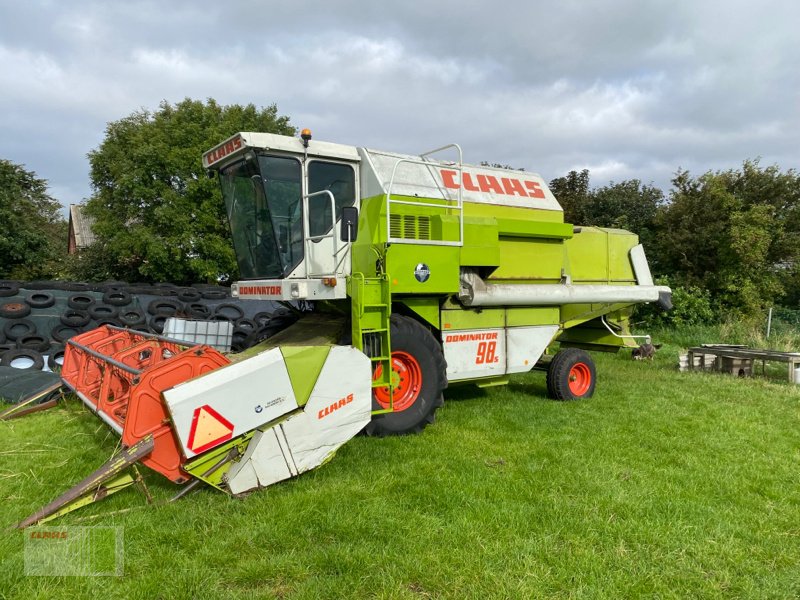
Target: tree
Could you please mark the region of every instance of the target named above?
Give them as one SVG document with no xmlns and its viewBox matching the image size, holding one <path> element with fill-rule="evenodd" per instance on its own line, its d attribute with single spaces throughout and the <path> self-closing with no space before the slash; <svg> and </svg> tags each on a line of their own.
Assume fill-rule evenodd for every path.
<svg viewBox="0 0 800 600">
<path fill-rule="evenodd" d="M 616 183 L 612 182 L 608 185 L 592 190 L 584 207 L 584 224 L 628 230 L 638 235 L 645 248 L 649 247 L 655 235 L 655 220 L 659 210 L 665 201 L 663 192 L 658 188 L 648 185 L 642 185 L 641 181 L 634 179 Z"/>
<path fill-rule="evenodd" d="M 786 292 L 786 284 L 797 272 L 800 255 L 798 236 L 800 229 L 800 176 L 793 170 L 783 173 L 775 166 L 762 168 L 757 160 L 746 160 L 740 170 L 708 172 L 694 179 L 687 171 L 679 171 L 673 180 L 674 189 L 670 202 L 656 219 L 659 230 L 657 245 L 661 273 L 668 274 L 679 284 L 702 287 L 709 290 L 712 298 L 723 308 L 747 315 L 752 315 L 779 300 Z"/>
<path fill-rule="evenodd" d="M 87 213 L 95 219 L 94 232 L 98 240 L 81 269 L 94 277 L 109 277 L 132 281 L 145 280 L 184 283 L 217 280 L 220 276 L 236 277 L 237 269 L 222 199 L 217 182 L 206 177 L 200 159 L 204 152 L 238 131 L 254 131 L 294 135 L 296 130 L 285 116 L 279 116 L 275 104 L 264 108 L 236 105 L 220 106 L 211 98 L 205 103 L 188 98 L 174 105 L 164 101 L 154 113 L 142 110 L 107 125 L 105 138 L 99 148 L 89 153 L 93 194 L 87 203 Z"/>
<path fill-rule="evenodd" d="M 564 210 L 564 221 L 578 225 L 589 224 L 585 222 L 585 210 L 590 198 L 589 181 L 589 172 L 586 168 L 579 172 L 573 170 L 568 173 L 566 177 L 556 178 L 550 182 L 549 187 Z"/>
<path fill-rule="evenodd" d="M 38 178 L 35 173 L 7 160 L 0 159 L 0 256 L 0 278 L 33 279 L 52 276 L 58 267 L 58 261 L 66 252 L 66 223 L 60 214 L 61 204 L 48 194 L 46 180 Z"/>
</svg>

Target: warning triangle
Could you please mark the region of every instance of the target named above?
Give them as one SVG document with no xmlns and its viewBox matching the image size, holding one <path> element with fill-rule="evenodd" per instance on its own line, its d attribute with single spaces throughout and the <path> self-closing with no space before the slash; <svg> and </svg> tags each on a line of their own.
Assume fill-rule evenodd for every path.
<svg viewBox="0 0 800 600">
<path fill-rule="evenodd" d="M 204 405 L 194 410 L 187 447 L 193 452 L 200 453 L 232 438 L 234 426 L 209 405 Z"/>
</svg>

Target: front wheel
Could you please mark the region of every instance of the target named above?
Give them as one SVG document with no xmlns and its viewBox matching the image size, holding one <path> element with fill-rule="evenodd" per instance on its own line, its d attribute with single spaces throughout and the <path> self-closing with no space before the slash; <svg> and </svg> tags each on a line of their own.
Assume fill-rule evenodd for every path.
<svg viewBox="0 0 800 600">
<path fill-rule="evenodd" d="M 587 352 L 576 348 L 566 348 L 558 352 L 551 362 L 547 372 L 547 386 L 549 397 L 558 400 L 571 400 L 591 397 L 595 389 L 596 377 L 596 369 L 593 361 Z"/>
<path fill-rule="evenodd" d="M 376 415 L 364 430 L 369 435 L 399 435 L 419 432 L 428 424 L 434 421 L 435 410 L 443 404 L 442 392 L 446 384 L 446 365 L 441 347 L 428 329 L 412 319 L 398 315 L 392 315 L 390 336 L 392 351 L 391 357 L 393 390 L 392 398 L 387 387 L 373 389 L 373 409 L 384 409 L 393 408 L 393 412 Z M 382 377 L 382 368 L 379 364 L 374 373 L 374 380 Z"/>
</svg>

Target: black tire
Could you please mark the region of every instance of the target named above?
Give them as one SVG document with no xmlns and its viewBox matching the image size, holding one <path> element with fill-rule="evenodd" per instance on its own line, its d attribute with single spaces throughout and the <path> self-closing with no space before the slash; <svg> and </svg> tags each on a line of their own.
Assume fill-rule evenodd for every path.
<svg viewBox="0 0 800 600">
<path fill-rule="evenodd" d="M 231 349 L 235 352 L 240 352 L 248 348 L 252 339 L 251 332 L 240 329 L 233 329 L 231 341 Z"/>
<path fill-rule="evenodd" d="M 404 373 L 399 376 L 408 386 L 404 391 L 402 386 L 395 390 L 395 395 L 403 395 L 399 398 L 395 397 L 395 412 L 376 415 L 364 430 L 367 435 L 400 435 L 420 432 L 429 424 L 434 422 L 436 409 L 443 405 L 443 391 L 447 384 L 446 375 L 446 365 L 441 346 L 428 329 L 413 319 L 398 315 L 391 315 L 391 335 L 393 370 Z M 373 390 L 373 408 L 388 408 L 388 393 L 382 390 Z M 416 379 L 419 385 L 413 385 Z"/>
<path fill-rule="evenodd" d="M 67 303 L 69 308 L 85 311 L 96 302 L 95 298 L 91 294 L 85 293 L 79 293 L 75 294 L 71 294 L 68 298 Z"/>
<path fill-rule="evenodd" d="M 63 284 L 62 289 L 66 291 L 81 292 L 90 291 L 90 284 L 83 282 L 67 282 Z"/>
<path fill-rule="evenodd" d="M 109 317 L 105 318 L 98 319 L 95 323 L 90 325 L 89 328 L 93 329 L 99 327 L 105 326 L 106 325 L 110 325 L 116 327 L 123 327 L 122 322 L 116 318 Z"/>
<path fill-rule="evenodd" d="M 58 342 L 64 343 L 69 339 L 84 332 L 85 330 L 83 326 L 79 327 L 63 324 L 55 326 L 51 331 L 51 337 Z"/>
<path fill-rule="evenodd" d="M 206 289 L 202 290 L 201 294 L 203 299 L 212 300 L 219 300 L 223 299 L 228 298 L 230 293 L 228 289 Z"/>
<path fill-rule="evenodd" d="M 44 366 L 44 360 L 42 355 L 38 352 L 31 349 L 13 349 L 5 352 L 0 360 L 0 366 L 13 367 L 22 370 L 41 370 Z M 34 362 L 29 367 L 14 367 L 13 362 L 20 358 L 27 358 Z"/>
<path fill-rule="evenodd" d="M 211 315 L 211 308 L 207 305 L 198 302 L 187 304 L 186 309 L 189 317 L 194 319 L 207 320 Z"/>
<path fill-rule="evenodd" d="M 177 298 L 182 302 L 186 303 L 190 303 L 197 302 L 202 299 L 202 294 L 199 290 L 192 288 L 187 288 L 185 287 L 178 290 Z"/>
<path fill-rule="evenodd" d="M 182 303 L 177 300 L 166 298 L 157 298 L 149 303 L 147 310 L 151 315 L 158 315 L 173 316 L 183 309 Z"/>
<path fill-rule="evenodd" d="M 222 315 L 228 317 L 228 320 L 235 321 L 244 317 L 244 310 L 239 306 L 232 303 L 223 303 L 216 306 L 214 310 L 214 315 Z"/>
<path fill-rule="evenodd" d="M 258 327 L 254 320 L 244 317 L 242 317 L 234 322 L 235 328 L 246 332 L 248 335 L 255 332 L 258 328 Z"/>
<path fill-rule="evenodd" d="M 139 308 L 127 308 L 120 311 L 118 317 L 119 321 L 126 327 L 135 327 L 146 324 L 146 316 Z"/>
<path fill-rule="evenodd" d="M 56 372 L 60 372 L 62 365 L 65 352 L 65 345 L 60 345 L 50 349 L 47 360 L 47 364 L 51 371 Z"/>
<path fill-rule="evenodd" d="M 546 377 L 548 394 L 551 398 L 558 400 L 572 400 L 592 397 L 596 382 L 596 368 L 593 360 L 586 351 L 576 348 L 565 348 L 557 353 L 553 358 L 548 368 Z"/>
<path fill-rule="evenodd" d="M 122 307 L 127 306 L 132 302 L 132 297 L 130 293 L 122 289 L 112 289 L 105 292 L 102 299 L 105 304 L 117 307 Z"/>
<path fill-rule="evenodd" d="M 3 332 L 8 340 L 16 342 L 17 339 L 26 335 L 35 334 L 37 331 L 36 325 L 32 321 L 25 319 L 8 320 L 3 327 Z"/>
<path fill-rule="evenodd" d="M 21 282 L 21 287 L 28 290 L 36 290 L 34 291 L 56 289 L 53 287 L 56 282 L 49 280 L 33 280 L 35 281 Z"/>
<path fill-rule="evenodd" d="M 23 318 L 29 315 L 31 311 L 30 305 L 24 302 L 8 302 L 0 305 L 0 316 L 9 319 L 18 319 Z"/>
<path fill-rule="evenodd" d="M 153 294 L 162 297 L 177 297 L 178 293 L 178 287 L 158 286 L 154 286 Z"/>
<path fill-rule="evenodd" d="M 256 324 L 259 329 L 267 325 L 270 321 L 272 317 L 272 314 L 267 312 L 259 312 L 254 315 L 253 320 Z"/>
<path fill-rule="evenodd" d="M 80 328 L 85 327 L 91 319 L 89 313 L 85 311 L 77 309 L 67 309 L 60 317 L 60 322 L 64 325 L 71 327 Z"/>
<path fill-rule="evenodd" d="M 27 334 L 17 338 L 16 343 L 17 349 L 31 349 L 41 353 L 47 352 L 50 346 L 50 338 L 39 334 Z"/>
<path fill-rule="evenodd" d="M 128 282 L 122 281 L 109 280 L 102 282 L 98 285 L 101 292 L 107 292 L 113 290 L 122 290 L 128 287 Z"/>
<path fill-rule="evenodd" d="M 166 320 L 171 316 L 169 315 L 158 314 L 151 317 L 148 324 L 151 331 L 158 334 L 164 333 L 163 332 L 165 325 Z"/>
<path fill-rule="evenodd" d="M 55 296 L 51 293 L 43 291 L 38 291 L 30 294 L 26 299 L 26 303 L 32 308 L 40 309 L 52 307 L 56 301 Z"/>
<path fill-rule="evenodd" d="M 4 332 L 0 328 L 0 345 L 2 345 L 6 343 L 7 339 Z"/>
<path fill-rule="evenodd" d="M 119 309 L 118 307 L 106 304 L 96 304 L 89 307 L 87 311 L 90 317 L 96 321 L 99 321 L 111 319 L 115 319 L 119 313 Z"/>
<path fill-rule="evenodd" d="M 12 281 L 4 281 L 0 283 L 0 297 L 9 297 L 16 296 L 19 292 L 19 283 Z"/>
<path fill-rule="evenodd" d="M 154 295 L 155 293 L 153 287 L 147 284 L 135 284 L 135 285 L 128 287 L 127 290 L 130 293 L 134 295 Z"/>
</svg>

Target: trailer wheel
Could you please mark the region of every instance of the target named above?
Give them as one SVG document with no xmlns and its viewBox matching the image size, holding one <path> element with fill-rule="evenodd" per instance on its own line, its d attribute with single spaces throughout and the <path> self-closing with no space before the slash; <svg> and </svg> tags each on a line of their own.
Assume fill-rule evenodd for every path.
<svg viewBox="0 0 800 600">
<path fill-rule="evenodd" d="M 588 353 L 576 348 L 566 348 L 558 352 L 551 362 L 547 372 L 547 386 L 549 397 L 558 400 L 571 400 L 591 397 L 594 391 L 596 380 L 596 370 L 594 362 Z"/>
<path fill-rule="evenodd" d="M 365 429 L 365 434 L 378 436 L 407 434 L 420 432 L 428 424 L 433 422 L 436 409 L 443 404 L 442 392 L 446 385 L 446 365 L 441 347 L 428 329 L 412 319 L 392 314 L 391 323 L 392 365 L 395 384 L 393 403 L 394 412 L 376 415 Z M 373 393 L 373 409 L 385 409 L 390 407 L 390 396 L 387 388 L 374 388 Z M 374 371 L 374 378 L 381 377 L 381 366 Z"/>
</svg>

